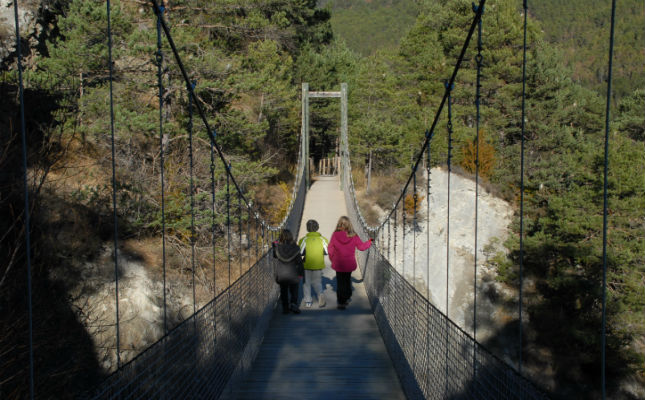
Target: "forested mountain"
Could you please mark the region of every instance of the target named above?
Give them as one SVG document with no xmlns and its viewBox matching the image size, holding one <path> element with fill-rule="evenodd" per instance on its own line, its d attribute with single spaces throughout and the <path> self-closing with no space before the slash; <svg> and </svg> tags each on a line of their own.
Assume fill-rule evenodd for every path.
<svg viewBox="0 0 645 400">
<path fill-rule="evenodd" d="M 553 43 L 567 25 L 570 4 L 581 20 L 593 13 L 593 27 L 603 27 L 602 34 L 591 28 L 585 31 L 586 38 L 608 42 L 609 15 L 584 2 L 541 2 L 539 12 L 552 3 L 561 24 L 549 33 L 550 23 L 529 18 L 527 80 L 524 248 L 525 284 L 531 282 L 524 306 L 529 316 L 524 353 L 525 370 L 557 398 L 594 398 L 599 390 L 601 309 L 604 116 L 605 99 L 599 87 L 579 77 L 593 67 L 572 65 L 565 49 Z M 617 93 L 611 115 L 609 196 L 608 303 L 608 358 L 612 398 L 643 398 L 645 383 L 645 297 L 642 290 L 645 277 L 643 214 L 645 207 L 645 170 L 643 162 L 645 124 L 642 63 L 623 52 L 643 55 L 642 24 L 637 22 L 644 9 L 622 9 L 617 32 L 632 32 L 633 41 L 617 46 L 617 63 L 624 72 L 633 64 L 632 74 L 617 71 Z M 355 163 L 374 155 L 373 164 L 393 173 L 395 165 L 407 172 L 429 126 L 473 16 L 471 2 L 463 0 L 427 1 L 421 3 L 421 12 L 410 32 L 402 39 L 399 51 L 384 51 L 360 60 L 352 92 L 350 130 L 355 133 L 350 139 Z M 492 165 L 483 178 L 499 193 L 519 206 L 522 66 L 522 24 L 521 3 L 510 0 L 488 1 L 483 19 L 481 127 L 482 149 L 488 149 L 480 163 Z M 475 111 L 474 103 L 476 39 L 472 41 L 453 93 L 453 163 L 472 173 Z M 506 243 L 510 256 L 499 255 L 495 263 L 500 279 L 512 287 L 518 288 L 519 240 L 517 234 Z M 432 143 L 433 162 L 443 166 L 447 162 L 446 113 L 444 109 Z M 594 62 L 596 85 L 604 81 L 602 65 L 606 65 L 608 53 L 599 47 L 585 48 L 586 60 Z M 513 228 L 519 230 L 519 214 Z"/>
<path fill-rule="evenodd" d="M 571 78 L 585 87 L 598 91 L 606 89 L 607 64 L 611 3 L 600 0 L 573 0 L 569 1 L 545 0 L 527 2 L 529 14 L 539 22 L 545 39 L 561 51 L 565 66 L 572 70 Z M 399 0 L 320 0 L 319 5 L 332 11 L 331 23 L 335 33 L 353 50 L 362 55 L 370 55 L 380 49 L 394 49 L 413 24 L 420 7 L 418 0 L 403 1 Z M 628 94 L 634 86 L 642 86 L 645 81 L 643 70 L 645 63 L 645 29 L 645 8 L 640 0 L 618 0 L 616 11 L 615 55 L 613 76 L 616 99 Z M 518 10 L 523 5 L 518 1 Z"/>
<path fill-rule="evenodd" d="M 338 38 L 346 42 L 350 49 L 362 55 L 370 55 L 380 49 L 397 49 L 400 40 L 407 32 L 413 24 L 419 9 L 418 0 L 358 0 L 354 1 L 342 0 L 319 0 L 320 7 L 331 10 L 331 23 L 334 31 Z"/>
<path fill-rule="evenodd" d="M 529 13 L 540 21 L 546 40 L 562 50 L 565 63 L 572 71 L 572 79 L 586 87 L 599 91 L 606 90 L 608 63 L 610 17 L 611 13 L 611 2 L 599 0 L 573 0 L 567 1 L 549 0 L 529 1 Z M 630 95 L 634 87 L 643 87 L 645 80 L 643 69 L 645 62 L 645 6 L 641 0 L 618 0 L 616 4 L 615 54 L 613 70 L 615 98 Z"/>
<path fill-rule="evenodd" d="M 407 177 L 437 108 L 473 16 L 471 0 L 329 0 L 321 10 L 315 0 L 167 0 L 165 14 L 200 101 L 245 193 L 276 222 L 282 218 L 289 198 L 278 189 L 291 183 L 300 127 L 300 86 L 307 81 L 312 90 L 337 90 L 341 81 L 349 83 L 350 141 L 353 167 L 359 171 L 371 156 L 376 174 Z M 529 1 L 526 128 L 525 212 L 526 344 L 524 349 L 525 373 L 556 398 L 596 398 L 599 385 L 604 123 L 602 85 L 606 78 L 608 10 L 604 1 Z M 100 259 L 112 233 L 109 97 L 105 2 L 101 0 L 48 0 L 53 20 L 48 38 L 35 49 L 25 73 L 34 247 L 34 296 L 37 392 L 74 398 L 115 368 L 97 357 L 86 327 L 78 322 L 85 312 L 69 294 L 84 284 L 80 267 Z M 135 0 L 112 1 L 115 117 L 120 238 L 128 246 L 141 246 L 162 234 L 158 171 L 160 146 L 165 146 L 167 200 L 165 221 L 171 257 L 181 258 L 191 241 L 187 130 L 190 125 L 186 89 L 164 38 L 158 58 L 156 21 L 148 3 Z M 616 90 L 610 133 L 608 300 L 608 367 L 611 398 L 629 399 L 645 397 L 645 243 L 642 224 L 645 207 L 645 136 L 642 11 L 635 0 L 621 0 L 618 12 Z M 482 176 L 486 186 L 519 207 L 522 67 L 522 17 L 518 0 L 488 0 L 483 19 L 481 126 Z M 8 255 L 0 265 L 0 355 L 0 397 L 24 397 L 28 391 L 24 272 L 15 266 L 25 264 L 21 220 L 23 180 L 20 171 L 16 72 L 8 60 L 0 78 L 0 129 L 11 134 L 1 136 L 0 249 Z M 196 201 L 201 206 L 196 237 L 203 267 L 207 269 L 212 216 L 220 238 L 225 229 L 226 182 L 219 180 L 210 187 L 211 150 L 208 135 L 195 118 Z M 475 121 L 476 43 L 472 41 L 452 94 L 453 162 L 468 176 L 474 164 Z M 312 154 L 316 159 L 334 152 L 337 138 L 338 103 L 322 99 L 312 103 Z M 518 288 L 519 242 L 517 235 L 506 243 L 509 253 L 496 255 L 493 265 L 502 283 Z M 432 164 L 443 166 L 447 161 L 447 115 L 444 109 L 432 142 Z M 210 191 L 215 191 L 215 214 L 210 211 Z M 223 165 L 214 163 L 214 174 L 222 177 Z M 381 196 L 384 208 L 391 206 L 391 196 Z M 160 253 L 159 245 L 148 245 L 148 253 Z M 519 209 L 512 229 L 519 232 Z M 505 355 L 506 360 L 517 362 L 517 354 Z M 516 329 L 517 321 L 509 321 L 507 329 Z M 158 81 L 163 83 L 160 103 Z"/>
</svg>

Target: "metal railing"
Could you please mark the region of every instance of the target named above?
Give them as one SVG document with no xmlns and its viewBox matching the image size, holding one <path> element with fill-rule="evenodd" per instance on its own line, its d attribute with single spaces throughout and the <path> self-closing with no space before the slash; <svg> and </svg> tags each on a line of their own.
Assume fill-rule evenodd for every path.
<svg viewBox="0 0 645 400">
<path fill-rule="evenodd" d="M 90 397 L 96 399 L 117 399 L 162 398 L 174 399 L 187 398 L 194 399 L 223 397 L 238 383 L 254 359 L 278 298 L 278 286 L 274 283 L 272 260 L 266 251 L 263 257 L 236 281 L 205 306 L 183 322 L 158 341 L 106 379 Z M 304 179 L 300 179 L 291 211 L 284 225 L 297 232 L 304 207 L 305 189 Z"/>
<path fill-rule="evenodd" d="M 365 252 L 359 252 L 358 256 L 368 297 L 385 344 L 396 369 L 406 396 L 410 399 L 543 399 L 549 398 L 509 365 L 486 349 L 436 307 L 393 267 L 380 249 L 391 248 L 390 232 L 394 229 L 409 229 L 410 222 L 406 225 L 405 220 L 395 217 L 406 213 L 402 195 L 385 222 L 378 227 L 370 227 L 361 213 L 358 205 L 352 176 L 347 136 L 341 140 L 342 174 L 348 215 L 357 233 L 362 237 L 370 236 L 375 239 L 375 245 Z"/>
</svg>

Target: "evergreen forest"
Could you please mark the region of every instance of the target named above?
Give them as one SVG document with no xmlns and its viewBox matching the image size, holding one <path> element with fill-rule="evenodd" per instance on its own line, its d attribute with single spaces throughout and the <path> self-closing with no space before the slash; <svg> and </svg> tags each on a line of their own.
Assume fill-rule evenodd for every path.
<svg viewBox="0 0 645 400">
<path fill-rule="evenodd" d="M 166 0 L 165 16 L 207 119 L 245 194 L 276 225 L 288 210 L 299 148 L 301 83 L 307 82 L 312 90 L 338 90 L 342 81 L 349 86 L 349 138 L 354 172 L 371 163 L 374 175 L 394 176 L 401 187 L 390 193 L 373 193 L 372 201 L 387 209 L 400 192 L 433 118 L 473 17 L 470 0 Z M 610 10 L 607 1 L 529 1 L 527 40 L 523 242 L 526 322 L 525 375 L 555 399 L 599 398 L 603 253 L 603 186 Z M 33 271 L 37 391 L 58 398 L 77 398 L 114 370 L 97 358 L 72 293 L 81 293 L 82 266 L 101 258 L 112 237 L 112 205 L 108 50 L 104 0 L 45 0 L 49 28 L 29 50 L 24 71 Z M 212 162 L 209 133 L 186 112 L 191 103 L 168 41 L 160 39 L 150 3 L 137 0 L 113 0 L 112 5 L 112 56 L 119 239 L 158 260 L 160 248 L 146 244 L 162 236 L 162 222 L 171 256 L 180 261 L 193 241 L 204 244 L 211 240 L 211 218 L 219 237 L 226 231 L 226 179 L 211 183 L 210 175 L 223 176 L 224 166 Z M 645 5 L 639 0 L 619 0 L 617 9 L 614 86 L 610 101 L 607 268 L 607 380 L 611 399 L 645 399 L 645 72 Z M 520 256 L 520 159 L 522 135 L 523 10 L 520 0 L 488 0 L 482 22 L 482 66 L 479 138 L 481 178 L 487 189 L 512 203 L 516 211 L 506 252 L 493 258 L 499 282 L 518 288 Z M 0 398 L 24 398 L 28 394 L 26 294 L 23 201 L 16 58 L 4 63 L 0 72 L 0 277 Z M 471 42 L 452 94 L 453 164 L 465 176 L 474 176 L 476 60 L 477 40 Z M 311 104 L 311 156 L 315 162 L 337 152 L 339 125 L 337 102 L 322 99 Z M 433 166 L 447 165 L 447 119 L 444 111 L 431 144 Z M 159 188 L 159 145 L 165 153 L 165 213 L 162 221 Z M 189 189 L 194 184 L 198 208 L 196 236 L 192 236 Z M 205 279 L 202 304 L 226 285 Z M 191 184 L 186 163 L 189 151 L 194 153 L 197 180 Z M 207 244 L 197 254 L 205 270 L 211 269 Z M 509 364 L 518 359 L 495 348 Z M 196 137 L 190 146 L 186 132 L 190 126 Z M 187 279 L 186 271 L 176 268 L 177 279 Z"/>
</svg>

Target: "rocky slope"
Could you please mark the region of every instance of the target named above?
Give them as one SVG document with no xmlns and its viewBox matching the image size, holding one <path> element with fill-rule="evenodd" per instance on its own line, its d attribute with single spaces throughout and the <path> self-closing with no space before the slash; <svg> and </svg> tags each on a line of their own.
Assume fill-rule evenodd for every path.
<svg viewBox="0 0 645 400">
<path fill-rule="evenodd" d="M 405 241 L 400 225 L 396 232 L 397 252 L 394 258 L 394 231 L 391 227 L 392 238 L 390 244 L 391 262 L 408 280 L 412 281 L 421 293 L 428 293 L 432 304 L 445 313 L 447 304 L 449 317 L 467 332 L 473 333 L 474 288 L 475 204 L 475 184 L 473 180 L 454 173 L 450 175 L 450 225 L 447 224 L 448 198 L 448 173 L 445 169 L 435 168 L 431 170 L 431 193 L 429 199 L 423 198 L 419 211 L 416 233 L 410 222 L 405 231 Z M 477 254 L 477 340 L 484 342 L 498 332 L 501 324 L 518 316 L 506 314 L 499 300 L 513 297 L 508 288 L 496 281 L 496 269 L 493 263 L 494 255 L 506 251 L 503 244 L 510 232 L 513 209 L 509 203 L 489 193 L 480 185 L 478 203 Z"/>
<path fill-rule="evenodd" d="M 18 2 L 18 23 L 20 30 L 22 56 L 28 59 L 32 56 L 44 51 L 44 43 L 46 39 L 55 29 L 53 22 L 61 4 L 56 0 L 28 0 Z M 14 0 L 0 0 L 0 70 L 11 69 L 16 57 L 15 17 Z"/>
</svg>

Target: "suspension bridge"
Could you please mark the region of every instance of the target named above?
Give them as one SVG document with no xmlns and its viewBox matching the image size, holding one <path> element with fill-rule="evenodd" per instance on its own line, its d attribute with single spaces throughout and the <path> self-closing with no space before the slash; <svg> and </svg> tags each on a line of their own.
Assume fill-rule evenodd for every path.
<svg viewBox="0 0 645 400">
<path fill-rule="evenodd" d="M 511 366 L 478 343 L 475 335 L 463 330 L 402 275 L 395 265 L 396 251 L 419 239 L 416 232 L 418 191 L 417 172 L 425 165 L 428 169 L 426 194 L 430 193 L 430 146 L 439 118 L 448 118 L 449 134 L 451 127 L 451 96 L 464 55 L 472 38 L 479 32 L 477 62 L 481 68 L 481 23 L 485 0 L 474 6 L 473 19 L 451 76 L 445 83 L 445 94 L 421 145 L 409 178 L 393 208 L 378 227 L 367 225 L 358 207 L 352 178 L 347 129 L 347 86 L 343 85 L 338 93 L 309 92 L 304 84 L 301 145 L 290 208 L 280 226 L 272 226 L 263 220 L 236 181 L 235 170 L 219 146 L 216 134 L 198 100 L 192 83 L 176 48 L 170 28 L 164 20 L 164 9 L 154 0 L 152 5 L 157 17 L 158 40 L 166 39 L 183 78 L 190 101 L 191 135 L 194 115 L 202 122 L 210 137 L 212 172 L 216 162 L 225 167 L 227 214 L 226 249 L 212 249 L 228 253 L 229 281 L 226 289 L 180 324 L 166 332 L 160 340 L 130 360 L 121 362 L 119 322 L 119 259 L 114 257 L 116 320 L 114 335 L 118 368 L 85 397 L 94 399 L 201 398 L 246 399 L 403 399 L 542 399 L 548 397 L 522 374 L 521 366 Z M 341 215 L 348 215 L 361 239 L 374 238 L 374 247 L 358 255 L 360 270 L 353 274 L 354 299 L 346 311 L 335 309 L 335 278 L 328 264 L 323 272 L 323 284 L 327 307 L 303 308 L 301 315 L 283 315 L 276 311 L 278 288 L 272 280 L 273 261 L 268 250 L 280 229 L 288 229 L 300 237 L 307 219 L 318 219 L 322 235 L 330 235 Z M 324 169 L 337 174 L 312 180 L 308 153 L 309 99 L 317 97 L 341 97 L 341 130 L 339 158 L 332 169 L 328 163 Z M 34 392 L 34 349 L 30 349 L 30 398 L 48 397 Z M 236 262 L 249 264 L 236 280 L 231 281 L 230 268 Z M 114 254 L 118 256 L 117 200 L 114 196 Z M 403 202 L 409 192 L 415 204 L 409 211 Z M 112 154 L 114 158 L 114 115 L 111 109 Z M 480 71 L 478 67 L 476 100 L 478 105 Z M 16 36 L 19 37 L 17 4 L 13 4 L 16 10 Z M 28 256 L 30 243 L 28 228 L 25 239 Z M 108 29 L 109 33 L 110 4 L 107 0 Z M 194 206 L 191 174 L 191 208 Z M 477 247 L 475 243 L 475 277 L 477 262 Z M 113 65 L 110 52 L 110 80 Z M 24 171 L 28 167 L 24 151 Z M 30 203 L 25 190 L 25 205 Z M 30 261 L 28 257 L 27 270 L 30 275 Z M 30 281 L 28 296 L 32 297 Z"/>
</svg>

